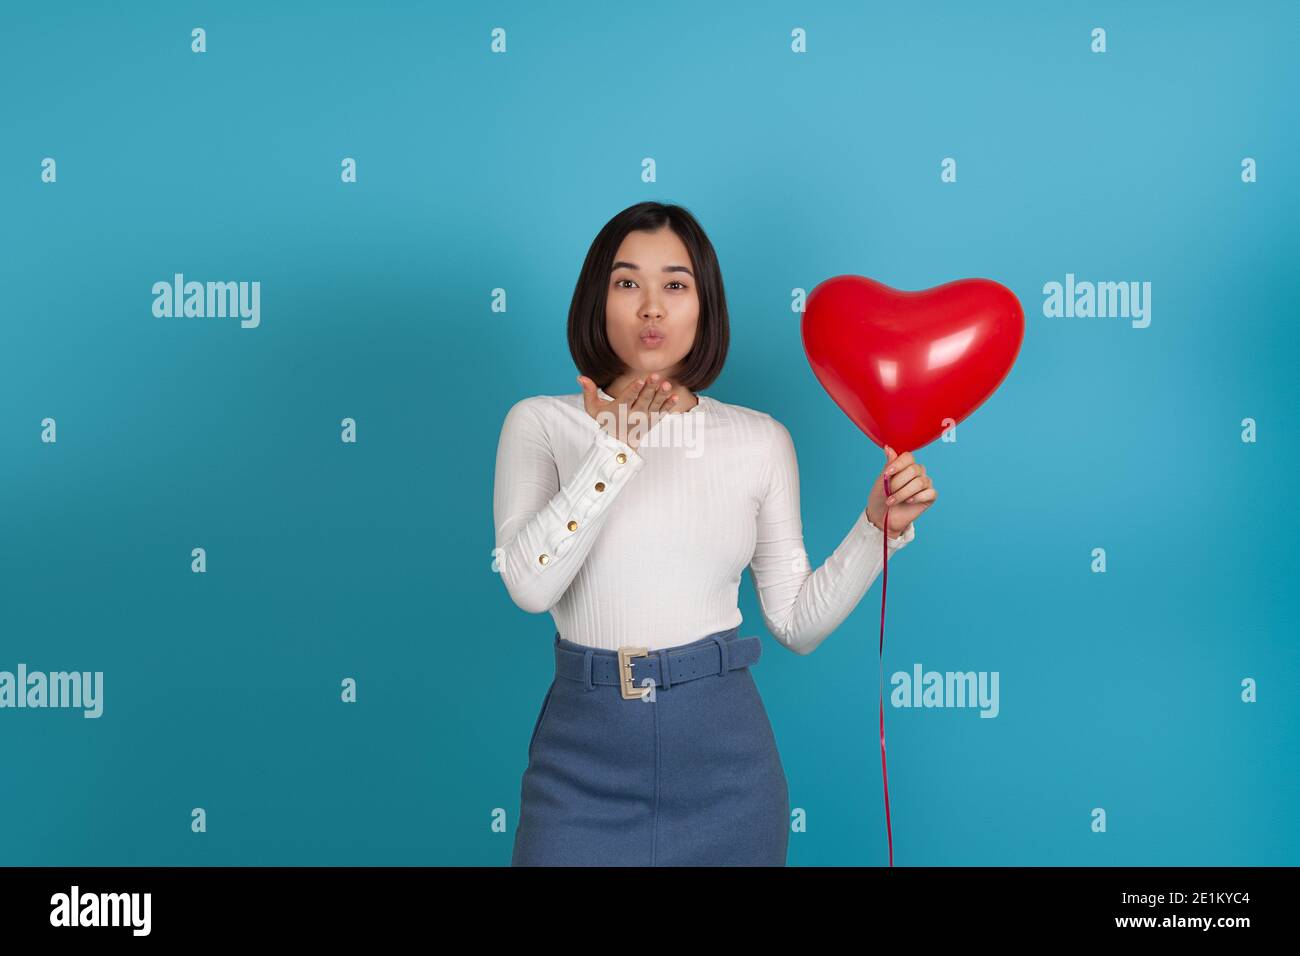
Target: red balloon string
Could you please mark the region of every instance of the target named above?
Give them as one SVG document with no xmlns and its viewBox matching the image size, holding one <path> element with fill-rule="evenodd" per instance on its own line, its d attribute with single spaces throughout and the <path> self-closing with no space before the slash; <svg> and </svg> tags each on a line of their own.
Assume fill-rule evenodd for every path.
<svg viewBox="0 0 1300 956">
<path fill-rule="evenodd" d="M 883 563 L 879 652 L 880 683 L 879 712 L 880 745 L 882 769 L 882 778 L 884 786 L 884 801 L 889 847 L 889 867 L 893 866 L 893 848 L 886 760 L 886 749 L 883 702 L 883 649 L 888 560 L 888 517 L 889 509 L 886 505 L 883 523 L 885 529 L 882 556 Z M 886 475 L 883 480 L 886 497 L 891 494 L 889 479 Z"/>
</svg>

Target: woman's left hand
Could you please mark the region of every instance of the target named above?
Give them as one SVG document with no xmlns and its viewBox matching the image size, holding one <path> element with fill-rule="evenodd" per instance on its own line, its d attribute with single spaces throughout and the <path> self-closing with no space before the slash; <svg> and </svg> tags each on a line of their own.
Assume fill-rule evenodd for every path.
<svg viewBox="0 0 1300 956">
<path fill-rule="evenodd" d="M 881 528 L 887 504 L 888 508 L 889 536 L 894 537 L 901 535 L 912 521 L 937 500 L 937 492 L 924 466 L 915 460 L 909 451 L 898 456 L 889 445 L 885 445 L 887 463 L 870 490 L 867 511 L 868 518 L 876 527 Z M 890 493 L 886 495 L 883 480 L 889 478 Z"/>
</svg>

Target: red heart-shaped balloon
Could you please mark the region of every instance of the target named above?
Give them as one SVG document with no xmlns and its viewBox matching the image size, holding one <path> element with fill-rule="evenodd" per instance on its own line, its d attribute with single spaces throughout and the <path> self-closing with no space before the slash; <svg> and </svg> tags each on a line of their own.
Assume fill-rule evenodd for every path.
<svg viewBox="0 0 1300 956">
<path fill-rule="evenodd" d="M 941 435 L 946 428 L 964 420 L 998 388 L 1011 369 L 1024 338 L 1023 307 L 1011 291 L 995 281 L 979 278 L 957 280 L 922 291 L 901 291 L 860 275 L 841 275 L 823 281 L 810 292 L 802 321 L 802 341 L 813 371 L 836 404 L 879 446 L 890 445 L 895 452 L 914 451 Z"/>
</svg>

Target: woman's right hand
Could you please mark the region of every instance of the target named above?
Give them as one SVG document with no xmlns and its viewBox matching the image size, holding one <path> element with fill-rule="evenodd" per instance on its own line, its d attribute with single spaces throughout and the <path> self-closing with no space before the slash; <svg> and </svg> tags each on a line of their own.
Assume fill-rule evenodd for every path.
<svg viewBox="0 0 1300 956">
<path fill-rule="evenodd" d="M 586 411 L 607 433 L 637 450 L 640 438 L 648 431 L 661 411 L 674 405 L 678 397 L 672 393 L 672 385 L 655 373 L 631 382 L 621 395 L 606 401 L 600 397 L 596 383 L 586 376 L 577 376 L 582 389 Z M 626 413 L 620 414 L 620 407 L 626 407 Z"/>
</svg>

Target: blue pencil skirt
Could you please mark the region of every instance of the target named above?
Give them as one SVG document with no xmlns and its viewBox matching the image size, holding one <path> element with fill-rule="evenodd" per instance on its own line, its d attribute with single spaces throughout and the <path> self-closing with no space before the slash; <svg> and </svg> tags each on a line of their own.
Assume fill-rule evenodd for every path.
<svg viewBox="0 0 1300 956">
<path fill-rule="evenodd" d="M 788 785 L 769 720 L 749 668 L 761 655 L 760 637 L 739 637 L 737 627 L 685 644 L 628 657 L 623 671 L 618 652 L 579 645 L 555 635 L 556 673 L 543 702 L 533 730 L 521 786 L 521 810 L 512 855 L 513 866 L 785 866 L 790 826 Z"/>
</svg>

